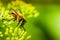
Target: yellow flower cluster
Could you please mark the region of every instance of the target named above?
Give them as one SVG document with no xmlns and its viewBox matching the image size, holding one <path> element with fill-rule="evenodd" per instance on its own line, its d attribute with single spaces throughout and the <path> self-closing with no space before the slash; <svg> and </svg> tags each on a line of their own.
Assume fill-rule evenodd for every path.
<svg viewBox="0 0 60 40">
<path fill-rule="evenodd" d="M 8 14 L 11 8 L 12 9 L 13 9 L 21 11 L 23 15 L 27 18 L 35 17 L 39 16 L 39 14 L 35 8 L 35 7 L 30 4 L 26 4 L 24 1 L 18 0 L 14 0 L 16 1 L 13 1 L 9 3 L 8 4 L 5 8 L 3 5 L 4 4 L 0 2 L 0 24 L 3 24 L 1 25 L 0 26 L 0 31 L 1 29 L 0 33 L 0 37 L 1 37 L 6 40 L 29 40 L 31 37 L 31 35 L 27 36 L 27 32 L 22 29 L 18 28 L 20 27 L 15 27 L 15 25 L 13 25 L 18 23 L 15 21 L 6 21 L 13 18 L 13 16 Z M 2 20 L 5 19 L 7 20 Z M 1 38 L 0 40 L 2 40 Z"/>
<path fill-rule="evenodd" d="M 0 37 L 3 37 L 3 35 L 1 31 L 0 33 Z"/>
<path fill-rule="evenodd" d="M 5 29 L 4 29 L 5 31 L 4 32 L 3 31 L 0 31 L 0 38 L 4 38 L 4 40 L 27 40 L 31 38 L 31 35 L 27 36 L 27 32 L 22 29 L 20 29 L 19 27 L 12 27 L 12 26 L 9 26 L 7 27 L 6 25 Z M 2 39 L 0 39 L 0 40 L 2 40 Z M 3 32 L 3 33 L 2 33 Z M 5 38 L 4 37 L 5 37 Z"/>
<path fill-rule="evenodd" d="M 9 3 L 7 7 L 9 8 L 7 9 L 11 8 L 21 11 L 23 15 L 27 16 L 27 18 L 35 17 L 39 16 L 39 14 L 35 8 L 35 7 L 30 4 L 26 4 L 26 3 L 20 0 L 15 0 L 17 1 L 11 1 L 13 2 Z"/>
<path fill-rule="evenodd" d="M 5 39 L 7 40 L 11 40 L 9 39 L 14 40 L 24 40 L 25 38 L 24 37 L 26 36 L 27 32 L 25 32 L 25 31 L 20 29 L 20 28 L 17 27 L 14 29 L 11 27 L 7 28 L 6 29 L 5 35 L 10 36 Z M 1 33 L 0 32 L 0 34 L 1 34 Z M 27 40 L 27 37 L 26 38 Z"/>
</svg>

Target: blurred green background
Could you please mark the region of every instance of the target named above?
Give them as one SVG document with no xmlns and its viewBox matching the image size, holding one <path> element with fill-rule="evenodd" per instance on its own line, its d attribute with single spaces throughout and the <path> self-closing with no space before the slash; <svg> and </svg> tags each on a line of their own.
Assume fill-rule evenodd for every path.
<svg viewBox="0 0 60 40">
<path fill-rule="evenodd" d="M 27 26 L 24 28 L 26 28 L 28 33 L 31 34 L 32 38 L 31 36 L 31 40 L 60 40 L 60 2 L 59 4 L 60 0 L 22 0 L 28 4 L 29 3 L 31 3 L 34 7 L 35 5 L 35 7 L 39 13 L 39 16 L 36 18 L 31 18 L 27 19 L 27 22 L 25 26 Z M 0 0 L 0 1 L 4 3 L 5 5 L 11 1 L 12 0 Z M 6 4 L 6 2 L 7 2 L 7 3 Z"/>
</svg>

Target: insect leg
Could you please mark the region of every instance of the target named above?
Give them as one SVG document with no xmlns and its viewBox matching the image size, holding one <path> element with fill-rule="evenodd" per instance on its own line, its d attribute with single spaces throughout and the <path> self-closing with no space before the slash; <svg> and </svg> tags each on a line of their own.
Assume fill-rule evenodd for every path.
<svg viewBox="0 0 60 40">
<path fill-rule="evenodd" d="M 13 20 L 14 22 L 16 19 L 17 18 L 13 18 L 11 19 L 7 21 L 9 21 Z"/>
<path fill-rule="evenodd" d="M 24 24 L 27 22 L 24 20 L 22 20 L 22 22 L 20 26 L 26 31 L 25 27 L 24 29 Z"/>
<path fill-rule="evenodd" d="M 19 25 L 22 19 L 20 20 L 19 21 L 16 27 Z"/>
<path fill-rule="evenodd" d="M 2 19 L 6 21 L 11 21 L 11 20 L 15 21 L 17 19 L 13 18 L 9 20 L 5 19 Z"/>
</svg>

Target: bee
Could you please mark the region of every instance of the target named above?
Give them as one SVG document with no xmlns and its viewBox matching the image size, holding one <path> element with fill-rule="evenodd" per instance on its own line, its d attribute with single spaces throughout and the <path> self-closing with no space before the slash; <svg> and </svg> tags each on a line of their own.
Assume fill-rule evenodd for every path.
<svg viewBox="0 0 60 40">
<path fill-rule="evenodd" d="M 17 11 L 13 9 L 14 10 L 12 10 L 8 13 L 10 14 L 15 18 L 10 19 L 13 20 L 17 20 L 18 24 L 17 23 L 16 28 L 19 24 L 21 29 L 22 27 L 25 31 L 26 29 L 24 27 L 24 23 L 25 25 L 26 21 L 24 17 L 21 13 L 21 12 L 18 11 L 17 13 Z"/>
</svg>

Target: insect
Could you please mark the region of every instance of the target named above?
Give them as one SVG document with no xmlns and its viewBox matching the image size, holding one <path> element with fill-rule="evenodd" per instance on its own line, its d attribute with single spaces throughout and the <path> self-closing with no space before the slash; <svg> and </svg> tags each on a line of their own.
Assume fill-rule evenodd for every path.
<svg viewBox="0 0 60 40">
<path fill-rule="evenodd" d="M 14 10 L 12 10 L 8 13 L 10 14 L 15 18 L 10 19 L 13 20 L 17 20 L 18 21 L 18 25 L 17 23 L 16 28 L 19 24 L 21 29 L 22 27 L 25 31 L 26 29 L 24 27 L 24 23 L 25 25 L 26 21 L 24 17 L 21 13 L 21 12 L 18 11 L 17 13 L 17 11 L 13 9 Z"/>
</svg>

